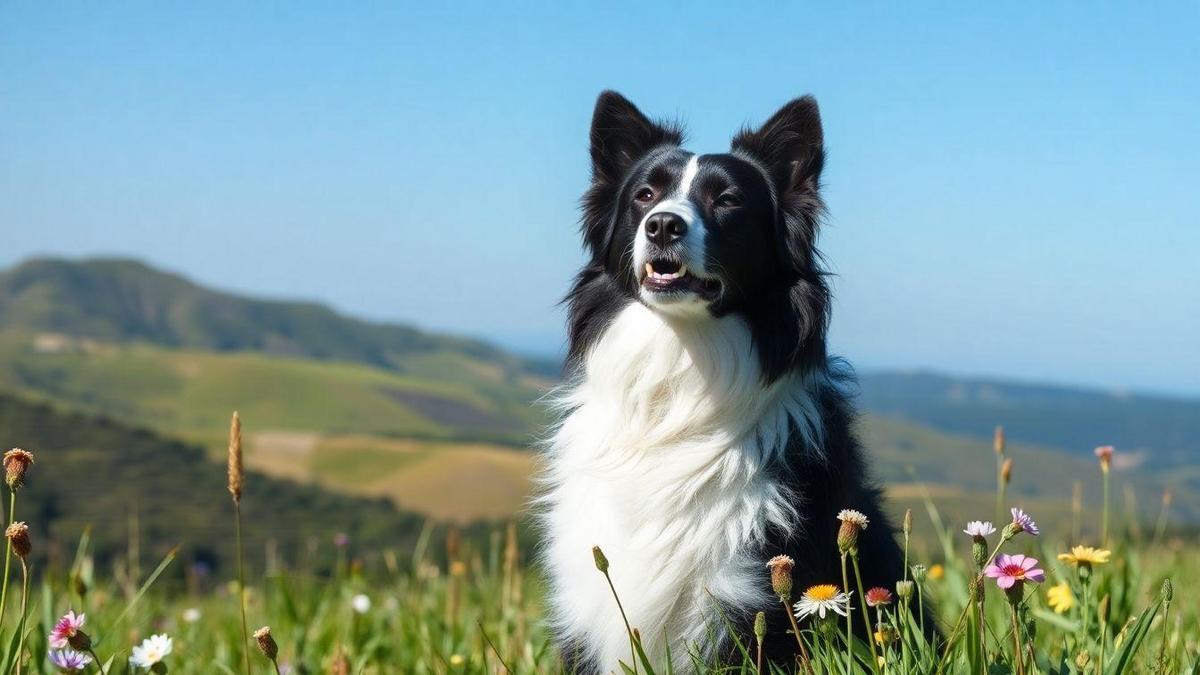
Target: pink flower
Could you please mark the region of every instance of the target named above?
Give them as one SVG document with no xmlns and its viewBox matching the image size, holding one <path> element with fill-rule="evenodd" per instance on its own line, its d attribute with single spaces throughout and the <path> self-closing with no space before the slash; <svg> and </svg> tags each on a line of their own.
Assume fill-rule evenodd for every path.
<svg viewBox="0 0 1200 675">
<path fill-rule="evenodd" d="M 69 611 L 60 618 L 53 628 L 48 640 L 51 649 L 64 649 L 68 647 L 69 640 L 81 632 L 86 620 L 86 615 L 82 613 L 76 615 L 73 611 Z"/>
<path fill-rule="evenodd" d="M 888 589 L 880 587 L 874 587 L 866 591 L 865 596 L 867 605 L 872 608 L 883 605 L 889 605 L 894 601 L 894 596 Z"/>
<path fill-rule="evenodd" d="M 985 575 L 997 580 L 997 585 L 1002 589 L 1007 590 L 1025 581 L 1040 582 L 1044 581 L 1044 570 L 1037 567 L 1038 559 L 1019 554 L 1010 556 L 1006 554 L 999 554 L 994 563 L 985 568 Z"/>
</svg>

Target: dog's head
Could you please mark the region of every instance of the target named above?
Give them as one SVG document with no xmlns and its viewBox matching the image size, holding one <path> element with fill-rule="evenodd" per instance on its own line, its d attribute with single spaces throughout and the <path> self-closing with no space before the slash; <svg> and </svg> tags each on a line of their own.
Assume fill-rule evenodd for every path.
<svg viewBox="0 0 1200 675">
<path fill-rule="evenodd" d="M 682 148 L 683 134 L 679 126 L 652 121 L 620 94 L 605 91 L 597 101 L 591 129 L 592 184 L 584 197 L 583 233 L 592 258 L 582 278 L 603 274 L 609 287 L 672 318 L 702 321 L 733 314 L 741 315 L 750 326 L 765 378 L 772 381 L 791 369 L 823 366 L 829 298 L 815 244 L 817 226 L 823 207 L 818 188 L 824 155 L 821 124 L 816 100 L 807 96 L 789 102 L 757 130 L 745 129 L 734 136 L 730 153 L 696 155 Z"/>
</svg>

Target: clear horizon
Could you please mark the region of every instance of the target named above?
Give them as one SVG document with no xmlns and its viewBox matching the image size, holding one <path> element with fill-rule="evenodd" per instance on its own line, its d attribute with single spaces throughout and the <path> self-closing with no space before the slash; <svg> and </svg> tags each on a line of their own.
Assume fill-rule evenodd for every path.
<svg viewBox="0 0 1200 675">
<path fill-rule="evenodd" d="M 684 119 L 695 151 L 721 152 L 738 126 L 759 123 L 789 98 L 811 91 L 821 102 L 830 157 L 825 179 L 830 217 L 821 237 L 836 292 L 831 348 L 863 370 L 910 369 L 1192 396 L 1200 394 L 1200 141 L 1199 5 L 1003 8 L 877 5 L 870 19 L 846 7 L 748 9 L 734 21 L 715 4 L 683 12 L 634 4 L 596 8 L 541 7 L 534 17 L 483 4 L 445 8 L 368 5 L 343 13 L 329 5 L 207 4 L 5 6 L 0 19 L 0 222 L 4 229 L 3 267 L 34 255 L 133 257 L 223 290 L 259 296 L 321 301 L 353 316 L 477 336 L 525 353 L 550 353 L 563 343 L 558 302 L 581 259 L 574 207 L 587 181 L 587 129 L 594 96 L 603 88 L 618 88 L 651 115 Z"/>
</svg>

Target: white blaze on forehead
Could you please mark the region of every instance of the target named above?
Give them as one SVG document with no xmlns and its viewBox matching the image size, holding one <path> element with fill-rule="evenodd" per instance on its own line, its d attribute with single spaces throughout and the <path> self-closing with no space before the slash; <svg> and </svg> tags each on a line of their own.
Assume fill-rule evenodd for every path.
<svg viewBox="0 0 1200 675">
<path fill-rule="evenodd" d="M 656 204 L 642 219 L 635 235 L 633 250 L 634 256 L 633 274 L 638 280 L 649 259 L 648 243 L 645 233 L 646 221 L 653 215 L 661 213 L 672 213 L 682 218 L 688 227 L 687 232 L 679 251 L 683 264 L 695 274 L 703 275 L 707 273 L 705 262 L 705 230 L 702 216 L 698 207 L 688 196 L 699 171 L 699 155 L 694 154 L 689 157 L 679 182 L 669 197 Z"/>
</svg>

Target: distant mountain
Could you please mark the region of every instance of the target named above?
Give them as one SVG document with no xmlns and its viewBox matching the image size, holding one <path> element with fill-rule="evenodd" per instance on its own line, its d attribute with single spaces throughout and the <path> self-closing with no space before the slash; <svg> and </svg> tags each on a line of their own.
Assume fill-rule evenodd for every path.
<svg viewBox="0 0 1200 675">
<path fill-rule="evenodd" d="M 516 357 L 480 341 L 425 332 L 409 326 L 369 322 L 346 317 L 321 304 L 250 299 L 205 288 L 183 277 L 156 269 L 136 260 L 99 258 L 82 260 L 32 259 L 0 273 L 0 330 L 53 333 L 111 342 L 143 341 L 167 347 L 228 351 L 260 351 L 268 354 L 354 362 L 404 372 L 408 356 L 447 353 L 488 362 L 516 375 L 546 369 L 546 364 Z"/>
<path fill-rule="evenodd" d="M 982 438 L 990 436 L 996 424 L 1002 424 L 1012 439 L 1061 449 L 1076 456 L 1089 456 L 1097 445 L 1115 445 L 1128 458 L 1159 467 L 1200 463 L 1200 400 L 1102 391 L 984 379 L 954 377 L 925 372 L 892 372 L 860 374 L 860 405 L 871 412 L 917 422 L 940 430 Z"/>
<path fill-rule="evenodd" d="M 0 438 L 6 447 L 19 446 L 35 453 L 36 459 L 17 503 L 22 518 L 33 528 L 38 556 L 48 555 L 60 565 L 69 564 L 79 538 L 86 527 L 93 526 L 92 538 L 97 554 L 106 559 L 125 554 L 135 516 L 143 546 L 143 571 L 149 570 L 171 545 L 183 544 L 182 557 L 216 565 L 229 564 L 233 551 L 232 508 L 223 464 L 210 460 L 202 449 L 106 418 L 79 414 L 0 393 Z M 423 523 L 423 518 L 399 511 L 387 501 L 339 495 L 252 472 L 247 473 L 243 503 L 244 523 L 252 569 L 261 570 L 259 553 L 268 539 L 274 540 L 280 553 L 294 563 L 312 541 L 319 542 L 325 559 L 332 559 L 332 534 L 347 531 L 356 547 L 410 549 Z"/>
</svg>

